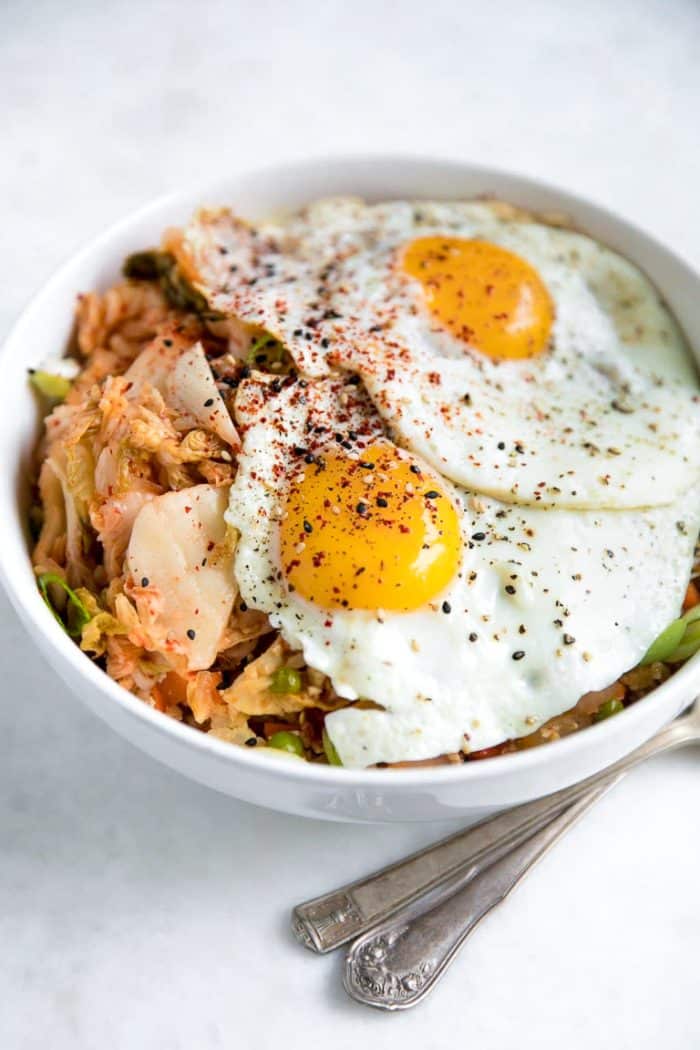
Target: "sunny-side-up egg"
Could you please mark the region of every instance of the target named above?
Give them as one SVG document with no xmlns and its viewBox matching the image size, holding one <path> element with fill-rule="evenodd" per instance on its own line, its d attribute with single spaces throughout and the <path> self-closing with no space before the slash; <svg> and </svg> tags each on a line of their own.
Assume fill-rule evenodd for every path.
<svg viewBox="0 0 700 1050">
<path fill-rule="evenodd" d="M 282 222 L 250 227 L 227 212 L 201 213 L 185 231 L 180 251 L 182 264 L 213 307 L 265 328 L 283 341 L 303 374 L 317 378 L 338 367 L 360 373 L 376 408 L 401 443 L 456 483 L 510 503 L 584 509 L 660 506 L 678 498 L 700 475 L 700 411 L 696 376 L 679 329 L 647 277 L 617 253 L 574 231 L 548 226 L 494 202 L 367 205 L 354 199 L 320 202 Z"/>
<path fill-rule="evenodd" d="M 583 693 L 606 686 L 638 661 L 656 635 L 678 612 L 687 582 L 700 515 L 697 486 L 669 506 L 639 511 L 555 511 L 503 503 L 456 487 L 421 459 L 395 446 L 362 386 L 347 378 L 273 380 L 257 374 L 239 386 L 235 415 L 244 440 L 226 518 L 240 532 L 233 570 L 244 601 L 266 612 L 290 645 L 303 650 L 307 664 L 327 674 L 340 697 L 371 700 L 376 706 L 346 707 L 328 714 L 325 725 L 344 765 L 351 767 L 432 757 L 446 752 L 480 749 L 528 732 L 575 703 Z"/>
</svg>

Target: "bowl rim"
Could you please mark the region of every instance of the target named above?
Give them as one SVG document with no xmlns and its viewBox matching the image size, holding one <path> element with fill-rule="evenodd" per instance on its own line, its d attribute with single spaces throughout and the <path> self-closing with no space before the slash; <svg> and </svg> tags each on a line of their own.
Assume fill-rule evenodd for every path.
<svg viewBox="0 0 700 1050">
<path fill-rule="evenodd" d="M 660 707 L 671 692 L 693 694 L 692 681 L 700 685 L 700 652 L 641 700 L 624 711 L 622 718 L 607 719 L 549 744 L 477 761 L 404 769 L 342 768 L 300 761 L 280 761 L 259 750 L 222 741 L 159 712 L 110 678 L 61 629 L 35 589 L 28 590 L 4 548 L 0 543 L 0 579 L 17 613 L 40 634 L 50 648 L 103 696 L 107 703 L 116 703 L 131 720 L 146 722 L 156 733 L 232 766 L 239 765 L 251 772 L 273 772 L 276 777 L 329 787 L 370 788 L 395 786 L 424 787 L 434 784 L 495 780 L 507 772 L 523 772 L 547 765 L 554 749 L 557 758 L 565 760 L 584 747 L 595 747 L 597 741 L 618 739 L 643 720 L 640 705 Z M 365 153 L 335 154 L 268 164 L 258 169 L 238 168 L 158 196 L 119 219 L 72 251 L 27 301 L 3 341 L 0 354 L 4 359 L 22 339 L 24 329 L 70 272 L 92 258 L 102 259 L 112 242 L 150 216 L 196 198 L 205 201 L 208 194 L 228 183 L 265 176 L 303 173 L 321 165 L 357 169 L 376 164 L 447 170 L 479 179 L 510 180 L 524 190 L 554 196 L 560 209 L 584 209 L 599 222 L 622 228 L 683 269 L 700 288 L 700 273 L 684 258 L 635 223 L 584 196 L 539 178 L 496 166 L 475 163 L 455 157 L 374 151 Z"/>
</svg>

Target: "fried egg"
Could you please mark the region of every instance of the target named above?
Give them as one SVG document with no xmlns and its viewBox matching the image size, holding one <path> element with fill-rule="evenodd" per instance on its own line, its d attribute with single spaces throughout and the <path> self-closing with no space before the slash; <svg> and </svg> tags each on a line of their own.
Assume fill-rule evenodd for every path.
<svg viewBox="0 0 700 1050">
<path fill-rule="evenodd" d="M 326 728 L 344 766 L 357 767 L 487 747 L 529 732 L 572 705 L 587 691 L 603 688 L 638 661 L 663 627 L 679 612 L 689 573 L 700 516 L 697 486 L 690 489 L 672 505 L 643 510 L 555 511 L 498 501 L 453 484 L 421 458 L 398 447 L 362 387 L 351 377 L 274 379 L 257 374 L 240 384 L 235 415 L 243 445 L 225 519 L 239 532 L 233 570 L 242 598 L 250 608 L 262 610 L 291 646 L 302 650 L 307 664 L 329 676 L 339 697 L 374 702 L 335 710 L 326 716 Z"/>
<path fill-rule="evenodd" d="M 638 269 L 611 250 L 579 233 L 548 226 L 495 202 L 366 204 L 353 199 L 317 203 L 285 221 L 251 227 L 227 212 L 201 213 L 185 231 L 180 254 L 188 274 L 216 309 L 268 330 L 284 343 L 304 376 L 321 377 L 341 368 L 361 375 L 376 408 L 400 444 L 457 484 L 507 503 L 573 509 L 626 509 L 672 504 L 700 475 L 700 412 L 696 377 L 681 333 L 652 285 Z"/>
</svg>

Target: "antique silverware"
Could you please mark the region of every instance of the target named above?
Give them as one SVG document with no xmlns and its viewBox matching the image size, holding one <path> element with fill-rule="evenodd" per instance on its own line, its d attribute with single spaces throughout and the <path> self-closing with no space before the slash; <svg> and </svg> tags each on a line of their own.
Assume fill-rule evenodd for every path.
<svg viewBox="0 0 700 1050">
<path fill-rule="evenodd" d="M 365 933 L 399 912 L 404 920 L 438 904 L 452 895 L 494 862 L 538 831 L 599 784 L 609 786 L 637 764 L 660 752 L 700 740 L 700 703 L 695 705 L 619 762 L 584 781 L 546 797 L 505 812 L 458 833 L 362 879 L 297 906 L 292 913 L 292 928 L 300 942 L 315 952 L 327 952 Z"/>
<path fill-rule="evenodd" d="M 477 875 L 463 881 L 456 891 L 453 879 L 452 895 L 422 912 L 406 910 L 377 925 L 354 942 L 347 954 L 344 981 L 348 994 L 362 1003 L 389 1010 L 410 1008 L 424 999 L 444 973 L 478 922 L 510 893 L 559 838 L 606 792 L 635 764 L 661 751 L 700 741 L 700 704 L 695 704 L 686 715 L 680 717 L 626 759 L 593 778 L 586 791 L 564 810 L 481 870 Z"/>
<path fill-rule="evenodd" d="M 416 916 L 405 917 L 403 912 L 355 940 L 347 953 L 343 983 L 348 994 L 359 1002 L 387 1010 L 408 1009 L 426 997 L 446 970 L 467 938 L 482 918 L 506 897 L 550 848 L 622 774 L 591 789 L 581 798 L 467 882 L 462 888 L 436 906 Z"/>
</svg>

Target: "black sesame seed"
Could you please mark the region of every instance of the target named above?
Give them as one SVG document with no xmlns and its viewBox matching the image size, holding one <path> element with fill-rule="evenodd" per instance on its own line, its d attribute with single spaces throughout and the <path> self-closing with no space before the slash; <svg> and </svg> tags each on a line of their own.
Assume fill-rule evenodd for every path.
<svg viewBox="0 0 700 1050">
<path fill-rule="evenodd" d="M 312 525 L 308 520 L 304 519 L 303 526 L 305 533 L 310 534 L 312 533 L 313 529 Z"/>
<path fill-rule="evenodd" d="M 298 337 L 302 336 L 303 332 L 303 330 L 299 328 L 298 328 L 293 331 L 293 335 L 294 337 Z"/>
<path fill-rule="evenodd" d="M 388 507 L 388 502 L 385 498 L 381 497 L 377 497 L 376 501 L 377 507 L 384 508 Z"/>
<path fill-rule="evenodd" d="M 173 346 L 173 340 L 167 338 L 163 340 L 164 346 L 169 347 Z"/>
<path fill-rule="evenodd" d="M 304 460 L 307 465 L 311 465 L 315 462 L 315 458 L 313 454 L 309 453 L 308 453 L 304 456 Z"/>
<path fill-rule="evenodd" d="M 360 376 L 356 375 L 352 375 L 348 380 L 348 384 L 351 385 L 356 386 L 360 384 L 361 380 Z"/>
<path fill-rule="evenodd" d="M 187 635 L 190 640 L 194 640 L 196 636 L 196 633 L 194 629 L 191 628 L 186 631 Z"/>
<path fill-rule="evenodd" d="M 412 473 L 416 474 L 420 474 L 421 472 L 420 468 L 419 466 L 415 464 L 411 464 L 409 469 Z"/>
<path fill-rule="evenodd" d="M 497 443 L 497 448 L 500 450 L 505 450 L 505 442 L 501 441 Z"/>
<path fill-rule="evenodd" d="M 328 348 L 330 344 L 330 340 L 325 337 L 321 339 L 321 347 L 325 349 L 326 348 Z"/>
<path fill-rule="evenodd" d="M 362 468 L 372 470 L 374 469 L 374 465 L 372 462 L 359 460 L 358 465 Z"/>
<path fill-rule="evenodd" d="M 356 512 L 361 515 L 364 515 L 367 511 L 367 505 L 363 502 L 359 501 L 356 506 Z"/>
<path fill-rule="evenodd" d="M 469 635 L 469 641 L 471 642 L 475 642 L 478 638 L 478 637 L 477 633 L 473 632 L 472 631 Z"/>
<path fill-rule="evenodd" d="M 511 586 L 510 584 L 505 586 L 505 592 L 510 595 L 514 595 L 516 593 L 516 589 L 512 584 Z"/>
<path fill-rule="evenodd" d="M 425 494 L 425 498 L 430 500 L 434 500 L 440 498 L 440 493 L 435 490 L 430 490 Z"/>
<path fill-rule="evenodd" d="M 255 747 L 257 744 L 257 738 L 255 737 L 251 737 L 247 739 L 246 738 L 245 744 L 246 746 L 251 747 Z"/>
<path fill-rule="evenodd" d="M 486 537 L 486 533 L 479 531 L 472 534 L 471 538 L 475 541 L 483 541 Z"/>
<path fill-rule="evenodd" d="M 141 586 L 145 588 L 149 586 L 149 578 L 144 576 L 141 580 Z"/>
<path fill-rule="evenodd" d="M 525 657 L 525 652 L 522 650 L 518 650 L 512 653 L 512 660 L 519 661 Z"/>
<path fill-rule="evenodd" d="M 443 601 L 442 605 L 442 609 L 443 613 L 448 614 L 451 612 L 451 606 L 447 601 Z"/>
<path fill-rule="evenodd" d="M 208 398 L 204 403 L 204 407 L 211 407 L 214 403 L 214 399 L 212 398 Z"/>
<path fill-rule="evenodd" d="M 246 602 L 245 601 L 241 601 L 239 607 L 239 611 L 244 612 L 248 611 L 248 607 Z"/>
</svg>

